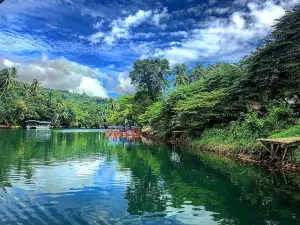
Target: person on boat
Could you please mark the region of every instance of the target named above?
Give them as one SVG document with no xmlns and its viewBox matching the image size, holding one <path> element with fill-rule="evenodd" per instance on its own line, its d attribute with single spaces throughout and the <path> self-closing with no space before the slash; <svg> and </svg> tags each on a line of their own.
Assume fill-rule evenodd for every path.
<svg viewBox="0 0 300 225">
<path fill-rule="evenodd" d="M 140 137 L 141 136 L 137 128 L 134 128 L 134 136 L 136 137 Z"/>
<path fill-rule="evenodd" d="M 108 136 L 110 136 L 112 132 L 111 129 L 109 129 L 105 131 L 105 134 Z"/>
<path fill-rule="evenodd" d="M 131 137 L 135 136 L 134 135 L 134 130 L 130 129 L 132 128 L 130 126 L 129 128 L 126 132 L 126 136 Z"/>
<path fill-rule="evenodd" d="M 122 134 L 118 128 L 114 133 L 115 138 L 116 137 L 120 137 Z"/>
</svg>

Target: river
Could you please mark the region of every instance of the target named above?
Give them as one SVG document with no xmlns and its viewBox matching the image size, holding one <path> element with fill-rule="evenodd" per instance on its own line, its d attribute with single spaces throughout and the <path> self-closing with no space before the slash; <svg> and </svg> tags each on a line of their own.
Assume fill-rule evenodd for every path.
<svg viewBox="0 0 300 225">
<path fill-rule="evenodd" d="M 107 138 L 102 130 L 0 130 L 0 224 L 82 224 L 202 224 L 206 225 L 219 224 L 241 224 L 245 225 L 274 224 L 300 224 L 300 174 L 267 171 L 263 168 L 238 162 L 214 155 L 169 148 L 162 144 L 143 139 L 131 141 Z"/>
</svg>

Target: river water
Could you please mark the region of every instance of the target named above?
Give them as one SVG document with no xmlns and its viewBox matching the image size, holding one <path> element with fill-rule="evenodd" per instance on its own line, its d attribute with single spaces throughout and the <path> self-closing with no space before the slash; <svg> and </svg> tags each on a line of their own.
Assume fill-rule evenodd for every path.
<svg viewBox="0 0 300 225">
<path fill-rule="evenodd" d="M 202 224 L 206 225 L 217 224 L 242 224 L 246 225 L 271 224 L 300 224 L 300 174 L 272 172 L 260 167 L 248 165 L 225 158 L 207 154 L 168 148 L 164 145 L 146 140 L 130 140 L 110 139 L 100 130 L 0 130 L 0 224 L 82 224 Z"/>
</svg>

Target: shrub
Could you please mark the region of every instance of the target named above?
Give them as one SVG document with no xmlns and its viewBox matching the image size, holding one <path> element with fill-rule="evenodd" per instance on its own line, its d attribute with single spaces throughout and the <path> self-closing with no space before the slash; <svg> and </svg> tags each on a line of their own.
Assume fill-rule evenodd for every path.
<svg viewBox="0 0 300 225">
<path fill-rule="evenodd" d="M 267 116 L 260 119 L 255 112 L 251 111 L 246 114 L 244 118 L 238 121 L 233 121 L 230 125 L 223 127 L 217 127 L 209 128 L 205 129 L 200 138 L 193 140 L 192 144 L 196 145 L 200 145 L 221 146 L 222 150 L 226 145 L 227 150 L 245 150 L 249 152 L 253 152 L 258 149 L 259 149 L 259 145 L 256 139 L 269 136 L 271 134 L 277 132 L 281 130 L 289 127 L 293 123 L 292 110 L 284 105 L 281 105 L 270 108 L 269 112 Z M 300 125 L 292 130 L 287 131 L 290 135 L 298 133 L 300 137 Z"/>
</svg>

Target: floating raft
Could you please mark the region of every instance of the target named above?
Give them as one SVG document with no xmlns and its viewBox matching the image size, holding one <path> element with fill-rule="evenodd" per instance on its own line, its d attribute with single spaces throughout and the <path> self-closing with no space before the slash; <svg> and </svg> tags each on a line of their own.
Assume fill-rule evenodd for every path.
<svg viewBox="0 0 300 225">
<path fill-rule="evenodd" d="M 270 152 L 270 157 L 272 160 L 277 157 L 281 158 L 281 161 L 283 161 L 285 157 L 287 150 L 300 144 L 300 138 L 276 138 L 274 139 L 258 139 L 258 140 L 267 151 Z"/>
</svg>

